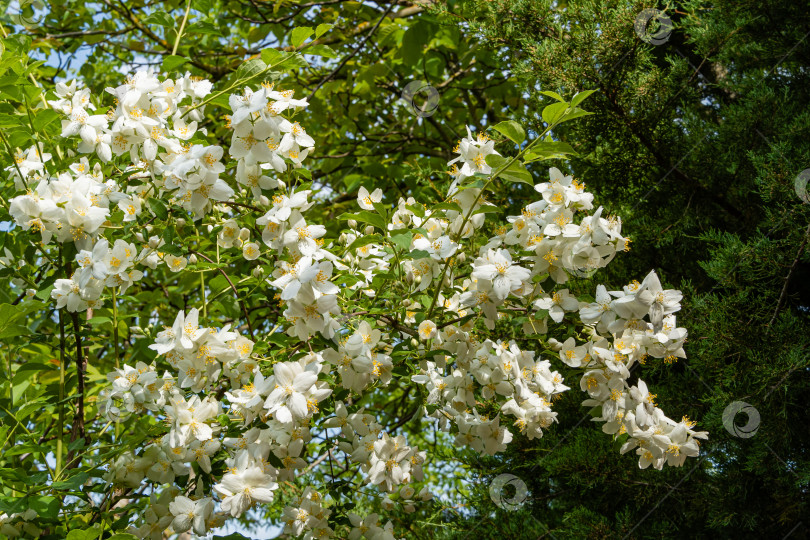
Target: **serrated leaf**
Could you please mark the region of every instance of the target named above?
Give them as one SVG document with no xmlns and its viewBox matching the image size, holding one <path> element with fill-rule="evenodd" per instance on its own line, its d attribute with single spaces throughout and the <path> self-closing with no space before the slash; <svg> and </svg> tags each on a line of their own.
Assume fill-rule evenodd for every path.
<svg viewBox="0 0 810 540">
<path fill-rule="evenodd" d="M 302 51 L 304 54 L 320 56 L 326 58 L 335 58 L 339 56 L 330 46 L 324 45 L 319 44 L 308 47 Z"/>
<path fill-rule="evenodd" d="M 187 27 L 186 32 L 189 33 L 208 34 L 223 37 L 221 30 L 217 26 L 210 22 L 203 21 L 199 21 L 192 24 Z"/>
<path fill-rule="evenodd" d="M 268 48 L 261 51 L 261 59 L 268 65 L 272 65 L 282 60 L 284 53 L 272 48 Z"/>
<path fill-rule="evenodd" d="M 499 123 L 491 128 L 502 134 L 512 141 L 519 145 L 525 140 L 525 132 L 522 126 L 517 122 L 511 120 L 507 120 Z"/>
<path fill-rule="evenodd" d="M 162 64 L 163 71 L 167 72 L 171 72 L 175 71 L 178 67 L 184 64 L 189 60 L 181 56 L 173 55 L 168 56 L 164 57 Z"/>
<path fill-rule="evenodd" d="M 146 25 L 157 25 L 174 28 L 175 22 L 173 18 L 164 11 L 155 11 L 141 21 Z"/>
<path fill-rule="evenodd" d="M 409 250 L 412 242 L 413 236 L 413 232 L 409 230 L 406 230 L 397 234 L 392 233 L 391 240 L 394 244 L 404 250 Z"/>
<path fill-rule="evenodd" d="M 333 24 L 323 23 L 324 24 L 319 24 L 316 28 L 315 33 L 315 37 L 316 39 L 320 37 L 334 26 Z"/>
<path fill-rule="evenodd" d="M 262 60 L 257 58 L 253 58 L 240 65 L 236 72 L 235 76 L 237 80 L 244 79 L 250 79 L 256 76 L 262 72 L 267 68 L 267 64 Z"/>
<path fill-rule="evenodd" d="M 509 159 L 497 154 L 491 154 L 486 156 L 485 160 L 487 164 L 495 170 L 499 169 L 508 163 Z"/>
<path fill-rule="evenodd" d="M 544 121 L 550 125 L 557 123 L 562 117 L 565 112 L 568 108 L 568 104 L 564 102 L 551 104 L 545 107 L 542 112 L 542 117 Z"/>
<path fill-rule="evenodd" d="M 293 47 L 297 48 L 306 41 L 309 37 L 316 32 L 310 27 L 297 27 L 292 30 L 291 35 L 291 43 Z"/>
<path fill-rule="evenodd" d="M 523 155 L 526 162 L 536 161 L 541 159 L 560 158 L 564 158 L 566 154 L 576 155 L 576 151 L 567 143 L 560 141 L 555 141 L 550 140 L 537 143 Z"/>
<path fill-rule="evenodd" d="M 534 187 L 533 177 L 531 175 L 522 164 L 516 161 L 510 165 L 507 169 L 500 173 L 499 178 L 512 182 L 524 183 Z"/>
</svg>

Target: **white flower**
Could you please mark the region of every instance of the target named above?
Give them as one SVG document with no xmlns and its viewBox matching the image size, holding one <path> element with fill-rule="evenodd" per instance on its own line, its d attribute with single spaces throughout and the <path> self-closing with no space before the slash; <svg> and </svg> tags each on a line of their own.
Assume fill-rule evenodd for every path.
<svg viewBox="0 0 810 540">
<path fill-rule="evenodd" d="M 296 362 L 288 362 L 284 363 L 277 363 L 274 367 L 274 373 L 277 386 L 270 394 L 265 402 L 265 407 L 269 413 L 274 414 L 278 422 L 287 423 L 304 418 L 308 415 L 308 408 L 307 395 L 317 380 L 317 375 L 311 371 L 304 371 L 300 364 Z"/>
<path fill-rule="evenodd" d="M 220 482 L 214 486 L 214 490 L 223 496 L 221 506 L 222 510 L 228 512 L 234 517 L 240 516 L 256 502 L 271 502 L 273 498 L 273 491 L 279 487 L 271 475 L 265 473 L 263 469 L 256 465 L 249 462 L 247 453 L 243 452 L 237 460 L 243 467 L 238 467 L 236 471 L 225 474 Z"/>
<path fill-rule="evenodd" d="M 511 255 L 507 249 L 494 250 L 490 249 L 485 256 L 477 259 L 473 266 L 472 278 L 488 280 L 492 282 L 492 287 L 496 297 L 500 300 L 504 300 L 510 293 L 518 291 L 531 276 L 530 271 L 513 263 Z"/>
<path fill-rule="evenodd" d="M 419 337 L 423 340 L 431 339 L 437 335 L 437 328 L 436 324 L 432 321 L 428 320 L 424 320 L 418 327 L 418 331 Z"/>
<path fill-rule="evenodd" d="M 375 189 L 370 195 L 366 188 L 361 186 L 358 195 L 357 200 L 360 207 L 366 210 L 375 210 L 373 204 L 381 202 L 383 194 L 380 188 Z"/>
<path fill-rule="evenodd" d="M 256 260 L 261 254 L 261 250 L 258 244 L 254 242 L 248 242 L 243 245 L 243 255 L 246 260 Z"/>
<path fill-rule="evenodd" d="M 195 501 L 183 496 L 178 496 L 169 506 L 170 513 L 175 516 L 172 522 L 172 527 L 175 532 L 179 533 L 187 531 L 193 527 L 194 533 L 198 535 L 205 535 L 207 532 L 206 522 L 210 517 L 214 510 L 214 503 L 212 498 L 206 497 Z"/>
</svg>

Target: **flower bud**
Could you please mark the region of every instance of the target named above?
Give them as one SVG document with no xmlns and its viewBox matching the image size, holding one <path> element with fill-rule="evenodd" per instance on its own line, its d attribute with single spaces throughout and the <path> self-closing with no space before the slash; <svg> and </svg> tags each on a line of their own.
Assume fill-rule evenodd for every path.
<svg viewBox="0 0 810 540">
<path fill-rule="evenodd" d="M 160 238 L 156 236 L 150 236 L 148 244 L 150 248 L 155 249 L 160 245 Z"/>
<path fill-rule="evenodd" d="M 348 222 L 349 227 L 352 229 L 356 229 L 357 225 L 357 221 L 353 219 L 349 219 Z"/>
<path fill-rule="evenodd" d="M 374 233 L 374 227 L 371 225 L 367 225 L 364 231 L 366 235 L 370 235 Z"/>
<path fill-rule="evenodd" d="M 214 228 L 212 224 L 209 224 L 207 227 L 207 231 L 208 233 L 212 233 Z"/>
<path fill-rule="evenodd" d="M 414 348 L 418 348 L 419 346 L 419 341 L 415 338 L 411 338 L 410 343 L 410 345 Z"/>
<path fill-rule="evenodd" d="M 239 238 L 244 241 L 247 241 L 250 237 L 250 230 L 246 228 L 241 228 L 239 234 Z"/>
<path fill-rule="evenodd" d="M 341 245 L 345 245 L 347 242 L 347 236 L 345 233 L 341 233 L 341 234 L 339 237 L 339 244 Z"/>
<path fill-rule="evenodd" d="M 34 297 L 37 291 L 34 289 L 30 288 L 28 289 L 26 289 L 26 295 L 29 297 Z"/>
<path fill-rule="evenodd" d="M 175 221 L 177 228 L 179 229 L 184 227 L 186 223 L 186 220 L 183 218 L 177 218 Z"/>
<path fill-rule="evenodd" d="M 411 300 L 406 298 L 401 303 L 403 307 L 407 307 L 411 305 L 412 304 Z"/>
<path fill-rule="evenodd" d="M 264 195 L 261 195 L 258 200 L 259 204 L 263 206 L 269 206 L 271 203 L 270 199 Z"/>
<path fill-rule="evenodd" d="M 151 234 L 153 230 L 153 226 L 151 225 L 146 225 L 145 230 L 146 228 L 147 233 L 149 233 Z"/>
<path fill-rule="evenodd" d="M 455 257 L 457 264 L 461 264 L 465 262 L 466 260 L 466 254 L 462 252 L 458 253 Z"/>
<path fill-rule="evenodd" d="M 557 352 L 561 350 L 563 346 L 561 342 L 554 338 L 549 338 L 548 343 L 552 350 L 557 351 Z"/>
<path fill-rule="evenodd" d="M 196 264 L 198 260 L 195 254 L 191 254 L 189 257 L 189 263 L 194 264 Z"/>
<path fill-rule="evenodd" d="M 144 236 L 139 232 L 136 232 L 135 234 L 135 238 L 138 242 L 143 243 L 145 242 Z"/>
<path fill-rule="evenodd" d="M 257 279 L 261 279 L 264 273 L 264 269 L 260 266 L 258 266 L 252 271 L 253 276 Z"/>
</svg>

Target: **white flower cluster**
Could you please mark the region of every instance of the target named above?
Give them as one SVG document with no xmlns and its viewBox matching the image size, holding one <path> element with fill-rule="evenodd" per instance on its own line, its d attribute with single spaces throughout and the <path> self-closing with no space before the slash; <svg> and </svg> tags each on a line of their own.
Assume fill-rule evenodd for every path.
<svg viewBox="0 0 810 540">
<path fill-rule="evenodd" d="M 341 312 L 337 302 L 338 287 L 331 282 L 336 257 L 329 251 L 322 238 L 326 233 L 324 225 L 308 224 L 302 214 L 314 203 L 307 201 L 310 191 L 306 190 L 273 197 L 272 206 L 264 215 L 256 220 L 256 224 L 262 227 L 262 241 L 277 253 L 276 268 L 273 272 L 274 280 L 267 280 L 272 286 L 281 290 L 279 297 L 287 306 L 284 316 L 291 324 L 286 332 L 304 341 L 317 332 L 330 339 L 341 325 L 336 318 Z M 285 252 L 289 260 L 280 258 Z"/>
<path fill-rule="evenodd" d="M 262 171 L 272 169 L 279 173 L 287 170 L 286 157 L 296 169 L 301 166 L 302 162 L 314 147 L 314 141 L 298 122 L 292 122 L 281 115 L 286 112 L 294 112 L 307 106 L 307 100 L 294 99 L 294 90 L 285 91 L 275 90 L 272 84 L 264 84 L 256 90 L 245 88 L 242 95 L 232 94 L 229 101 L 233 114 L 230 118 L 230 127 L 234 128 L 229 154 L 238 161 L 237 180 L 252 191 L 254 197 L 258 199 L 261 195 L 261 189 L 283 187 L 283 183 L 265 176 Z"/>
<path fill-rule="evenodd" d="M 281 514 L 284 525 L 283 533 L 292 537 L 302 537 L 306 540 L 321 538 L 329 538 L 334 536 L 334 531 L 329 527 L 328 519 L 331 514 L 330 510 L 322 506 L 323 498 L 321 494 L 310 487 L 306 487 L 300 497 L 296 506 L 286 506 Z"/>
<path fill-rule="evenodd" d="M 400 198 L 387 221 L 382 218 L 383 191 L 360 188 L 357 202 L 362 211 L 334 245 L 326 241 L 327 227 L 307 219 L 312 191 L 287 187 L 276 175 L 300 166 L 316 143 L 292 116 L 309 104 L 267 84 L 230 96 L 232 138 L 228 156 L 235 160 L 235 179 L 257 206 L 231 202 L 236 191 L 220 177 L 226 170 L 222 147 L 203 144 L 205 131 L 197 127 L 212 84 L 189 76 L 163 80 L 142 70 L 123 85 L 106 90 L 116 97 L 116 107 L 99 115 L 88 90 L 60 82 L 50 106 L 63 114 L 62 137 L 78 137 L 78 151 L 95 154 L 104 163 L 122 156 L 131 160 L 120 182 L 104 179 L 100 163 L 92 167 L 85 157 L 55 176 L 47 170 L 52 157 L 39 145 L 17 153 L 8 175 L 25 194 L 10 199 L 9 210 L 17 226 L 40 234 L 43 251 L 52 239 L 76 244 L 70 279 L 56 279 L 51 295 L 57 306 L 75 312 L 100 306 L 105 286 L 125 292 L 159 263 L 178 273 L 197 258 L 179 255 L 159 237 L 133 233 L 140 246 L 110 235 L 138 224 L 144 208 L 176 204 L 199 220 L 216 207 L 216 251 L 237 248 L 255 267 L 252 274 L 274 289 L 284 320 L 277 329 L 309 348 L 269 365 L 253 354 L 254 343 L 229 325 L 219 328 L 201 327 L 198 309 L 178 312 L 172 325 L 157 333 L 150 348 L 172 368 L 160 376 L 155 364 L 124 365 L 108 374 L 109 388 L 101 394 L 100 407 L 111 421 L 150 411 L 165 424 L 166 434 L 110 463 L 105 479 L 133 489 L 146 480 L 169 486 L 152 495 L 140 525 L 129 530 L 138 537 L 162 538 L 166 529 L 203 535 L 258 503 L 272 503 L 280 483 L 295 481 L 321 461 L 308 455 L 313 439 L 340 435 L 326 453 L 341 453 L 347 470 L 362 471 L 362 482 L 385 492 L 381 507 L 391 509 L 397 499 L 406 512 L 432 496 L 425 486 L 417 493 L 427 455 L 385 426 L 361 403 L 365 394 L 390 384 L 399 358 L 418 358 L 406 380 L 424 389 L 424 407 L 411 414 L 415 422 L 427 416 L 462 445 L 488 456 L 505 450 L 516 432 L 535 440 L 558 418 L 551 404 L 569 389 L 544 353 L 555 352 L 566 366 L 582 371 L 580 386 L 605 433 L 627 437 L 621 452 L 636 449 L 641 467 L 679 466 L 698 453 L 698 439 L 707 437 L 686 418 L 677 423 L 664 415 L 642 380 L 630 384 L 631 369 L 651 356 L 669 363 L 684 357 L 685 329 L 675 327 L 681 292 L 663 289 L 655 273 L 617 292 L 598 285 L 594 303 L 581 302 L 562 284 L 603 267 L 629 245 L 618 218 L 604 218 L 583 185 L 552 167 L 549 181 L 534 186 L 541 198 L 528 204 L 475 251 L 468 247 L 494 208 L 480 182 L 464 183 L 466 178 L 493 174 L 485 158 L 498 153 L 486 135 L 467 132 L 450 163 L 453 180 L 446 202 L 431 209 L 412 198 Z M 327 500 L 309 486 L 283 512 L 284 534 L 307 538 L 334 537 Z M 509 313 L 525 318 L 525 334 L 547 334 L 550 324 L 576 323 L 588 338 L 538 339 L 545 352 L 522 350 L 516 341 L 478 339 Z M 393 540 L 393 525 L 373 513 L 364 517 L 351 513 L 349 539 Z M 356 312 L 350 298 L 362 295 L 376 303 L 382 277 L 399 279 L 403 303 Z M 241 228 L 233 211 L 230 203 L 262 213 L 255 222 L 262 240 L 251 241 L 250 223 Z M 335 397 L 335 415 L 325 418 L 320 409 L 339 383 L 348 397 Z M 12 526 L 0 515 L 0 533 Z M 403 359 L 396 371 L 412 367 Z M 171 485 L 179 476 L 183 491 Z"/>
<path fill-rule="evenodd" d="M 494 148 L 494 142 L 485 133 L 478 133 L 477 137 L 473 138 L 470 128 L 466 127 L 468 136 L 462 139 L 452 152 L 460 154 L 448 163 L 451 167 L 449 174 L 454 178 L 454 182 L 451 188 L 451 194 L 454 190 L 458 182 L 477 173 L 487 175 L 491 173 L 492 169 L 486 162 L 486 157 L 493 154 L 500 155 Z M 458 163 L 461 163 L 460 168 Z"/>
<path fill-rule="evenodd" d="M 676 327 L 675 313 L 680 309 L 681 292 L 673 290 L 664 290 L 656 274 L 652 272 L 640 283 L 634 282 L 620 291 L 607 291 L 603 285 L 598 286 L 594 304 L 581 304 L 579 312 L 582 323 L 592 326 L 592 334 L 588 343 L 577 345 L 573 337 L 562 343 L 549 340 L 560 353 L 560 359 L 569 366 L 585 369 L 579 385 L 591 397 L 582 403 L 602 413 L 593 420 L 605 422 L 603 432 L 620 436 L 626 433 L 629 437 L 621 449 L 622 454 L 636 448 L 640 467 L 645 468 L 651 464 L 659 470 L 665 465 L 681 466 L 686 458 L 699 455 L 699 439 L 705 439 L 709 434 L 692 430 L 696 424 L 684 416 L 680 422 L 669 419 L 655 403 L 655 394 L 651 394 L 643 381 L 639 380 L 636 385 L 629 386 L 630 371 L 636 363 L 645 363 L 648 357 L 661 358 L 668 364 L 685 357 L 683 346 L 687 336 L 686 329 Z M 608 334 L 611 340 L 601 335 Z"/>
<path fill-rule="evenodd" d="M 36 178 L 39 183 L 25 194 L 14 197 L 9 202 L 9 214 L 22 229 L 40 233 L 42 245 L 48 245 L 54 236 L 61 243 L 73 241 L 79 249 L 92 249 L 94 241 L 101 233 L 110 214 L 110 202 L 117 202 L 122 198 L 114 181 L 104 181 L 100 167 L 90 170 L 86 158 L 70 167 L 69 172 L 64 172 L 55 177 L 45 174 L 29 176 L 32 180 Z M 29 175 L 38 170 L 30 169 Z"/>
<path fill-rule="evenodd" d="M 380 330 L 372 327 L 367 321 L 362 321 L 353 334 L 339 343 L 337 349 L 327 349 L 322 353 L 325 359 L 336 367 L 341 379 L 341 386 L 360 394 L 371 384 L 378 381 L 383 385 L 387 385 L 391 379 L 393 366 L 392 359 L 385 351 L 391 348 L 384 340 Z"/>
<path fill-rule="evenodd" d="M 476 406 L 493 400 L 498 403 L 501 414 L 514 415 L 516 428 L 530 439 L 542 437 L 542 430 L 555 421 L 557 414 L 551 410 L 551 402 L 568 389 L 559 373 L 551 370 L 549 360 L 536 360 L 533 352 L 520 350 L 516 343 L 493 342 L 488 340 L 476 346 L 471 336 L 461 328 L 451 326 L 436 333 L 433 347 L 453 352 L 455 356 L 451 366 L 447 365 L 445 356 L 436 356 L 438 364 L 427 360 L 421 374 L 411 377 L 414 382 L 424 385 L 428 393 L 427 404 L 439 406 L 432 414 L 446 430 L 450 429 L 449 419 L 457 427 L 456 444 L 469 446 L 483 454 L 491 455 L 504 450 L 513 437 L 511 432 L 500 424 L 500 413 L 492 418 L 479 412 Z"/>
</svg>

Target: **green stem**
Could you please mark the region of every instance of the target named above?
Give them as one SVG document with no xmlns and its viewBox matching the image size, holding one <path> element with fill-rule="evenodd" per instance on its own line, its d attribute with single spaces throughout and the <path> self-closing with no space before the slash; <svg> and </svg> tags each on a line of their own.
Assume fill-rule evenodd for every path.
<svg viewBox="0 0 810 540">
<path fill-rule="evenodd" d="M 113 316 L 113 328 L 114 342 L 115 358 L 115 362 L 116 370 L 120 368 L 119 338 L 118 323 L 118 314 L 116 292 L 117 287 L 113 287 L 112 290 Z"/>
<path fill-rule="evenodd" d="M 63 443 L 64 422 L 65 418 L 64 403 L 65 379 L 65 350 L 66 344 L 64 315 L 63 310 L 59 310 L 60 342 L 60 368 L 59 391 L 59 412 L 58 423 L 57 442 L 55 456 L 56 461 L 55 468 L 55 472 L 57 476 L 61 473 L 62 465 Z"/>
<path fill-rule="evenodd" d="M 177 34 L 173 48 L 171 54 L 174 55 L 176 54 L 183 31 L 188 18 L 190 9 L 192 4 L 191 0 L 187 0 L 187 5 L 184 16 Z"/>
</svg>

